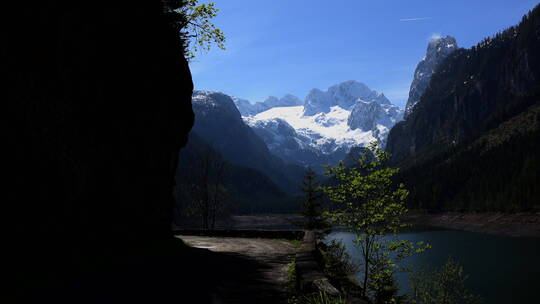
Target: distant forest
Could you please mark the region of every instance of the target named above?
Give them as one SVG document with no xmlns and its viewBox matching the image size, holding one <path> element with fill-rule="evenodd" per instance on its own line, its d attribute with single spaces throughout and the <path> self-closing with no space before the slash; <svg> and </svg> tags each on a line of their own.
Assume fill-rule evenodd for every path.
<svg viewBox="0 0 540 304">
<path fill-rule="evenodd" d="M 411 207 L 439 211 L 445 210 L 468 211 L 492 211 L 515 212 L 540 210 L 540 188 L 537 181 L 540 167 L 540 8 L 538 5 L 517 25 L 484 40 L 470 49 L 459 49 L 448 57 L 436 70 L 426 91 L 410 117 L 392 129 L 387 150 L 394 154 L 393 163 L 403 168 L 398 179 L 406 184 L 411 191 L 409 202 Z"/>
</svg>

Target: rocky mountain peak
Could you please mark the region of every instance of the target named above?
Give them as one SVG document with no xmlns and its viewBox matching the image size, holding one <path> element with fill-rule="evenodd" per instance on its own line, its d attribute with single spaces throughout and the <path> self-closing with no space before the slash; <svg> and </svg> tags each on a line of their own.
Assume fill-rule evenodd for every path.
<svg viewBox="0 0 540 304">
<path fill-rule="evenodd" d="M 266 98 L 262 103 L 268 106 L 269 107 L 273 107 L 278 106 L 279 102 L 279 98 L 278 98 L 274 96 L 270 96 Z"/>
<path fill-rule="evenodd" d="M 417 102 L 418 102 L 427 88 L 433 74 L 438 66 L 444 59 L 459 47 L 455 38 L 451 36 L 447 36 L 445 37 L 437 37 L 430 40 L 428 44 L 425 57 L 419 63 L 415 71 L 413 80 L 410 87 L 409 96 L 405 109 L 404 117 L 406 118 L 412 111 Z"/>
<path fill-rule="evenodd" d="M 447 35 L 446 37 L 437 37 L 430 40 L 427 47 L 426 56 L 426 60 L 437 60 L 440 58 L 444 58 L 454 51 L 458 48 L 457 42 L 455 38 L 451 36 Z"/>
<path fill-rule="evenodd" d="M 192 106 L 194 110 L 198 112 L 199 116 L 203 116 L 209 113 L 217 110 L 222 113 L 222 115 L 230 117 L 234 117 L 236 119 L 241 119 L 241 114 L 237 107 L 234 99 L 227 95 L 221 92 L 205 91 L 194 90 L 192 97 Z"/>
<path fill-rule="evenodd" d="M 391 104 L 391 103 L 388 99 L 384 94 L 384 93 L 381 92 L 378 96 L 377 95 L 376 101 L 381 104 Z"/>
<path fill-rule="evenodd" d="M 303 104 L 294 96 L 286 96 L 280 99 L 277 107 L 273 107 L 252 116 L 243 116 L 244 120 L 264 141 L 272 153 L 286 161 L 305 166 L 308 165 L 322 173 L 323 164 L 333 164 L 343 159 L 352 147 L 364 146 L 373 141 L 378 141 L 381 146 L 385 146 L 387 133 L 393 125 L 402 119 L 403 111 L 388 100 L 385 95 L 369 88 L 368 86 L 358 81 L 350 80 L 330 86 L 326 91 L 315 88 L 308 93 Z M 272 104 L 277 103 L 276 99 L 272 99 Z"/>
<path fill-rule="evenodd" d="M 382 116 L 383 110 L 380 104 L 373 102 L 368 102 L 360 101 L 353 106 L 351 113 L 348 119 L 348 124 L 351 129 L 360 129 L 363 131 L 368 131 L 372 130 L 376 128 L 376 121 Z"/>
<path fill-rule="evenodd" d="M 304 105 L 304 109 L 303 114 L 306 116 L 311 116 L 317 113 L 330 111 L 330 107 L 332 106 L 332 101 L 330 97 L 327 93 L 320 90 L 321 89 L 313 88 L 308 94 L 305 99 Z"/>
<path fill-rule="evenodd" d="M 294 95 L 290 94 L 287 94 L 280 99 L 280 103 L 284 106 L 298 106 L 303 104 L 303 102 L 301 99 Z"/>
<path fill-rule="evenodd" d="M 286 94 L 285 96 L 279 99 L 278 98 L 273 96 L 269 96 L 266 100 L 262 102 L 268 109 L 275 107 L 297 106 L 302 104 L 302 102 L 297 96 L 290 94 Z"/>
<path fill-rule="evenodd" d="M 274 96 L 270 96 L 262 102 L 252 103 L 248 100 L 242 99 L 236 97 L 232 97 L 232 98 L 238 109 L 243 116 L 252 116 L 265 111 L 272 108 L 277 107 L 285 107 L 302 105 L 304 103 L 296 96 L 291 94 L 287 94 L 281 98 L 278 98 Z"/>
<path fill-rule="evenodd" d="M 311 116 L 320 113 L 329 113 L 331 106 L 338 106 L 346 110 L 350 110 L 358 101 L 371 102 L 376 102 L 382 104 L 391 104 L 389 100 L 383 94 L 371 89 L 366 85 L 360 82 L 353 80 L 349 80 L 329 87 L 327 91 L 324 92 L 318 89 L 312 89 L 307 96 L 304 105 L 304 115 Z"/>
</svg>

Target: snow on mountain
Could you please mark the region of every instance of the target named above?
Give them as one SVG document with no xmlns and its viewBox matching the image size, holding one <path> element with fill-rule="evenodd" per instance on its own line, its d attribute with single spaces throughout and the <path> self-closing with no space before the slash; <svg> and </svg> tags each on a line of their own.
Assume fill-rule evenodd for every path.
<svg viewBox="0 0 540 304">
<path fill-rule="evenodd" d="M 455 38 L 451 36 L 447 36 L 445 37 L 438 37 L 431 40 L 428 45 L 426 55 L 419 63 L 416 68 L 413 80 L 410 87 L 409 96 L 405 109 L 404 117 L 406 118 L 411 112 L 416 104 L 420 99 L 427 88 L 431 79 L 431 78 L 437 67 L 444 59 L 458 48 L 458 46 Z"/>
<path fill-rule="evenodd" d="M 324 112 L 329 112 L 332 102 L 327 93 L 322 91 L 318 89 L 312 89 L 308 94 L 305 99 L 303 110 L 303 114 L 307 116 L 313 115 L 317 113 Z"/>
<path fill-rule="evenodd" d="M 320 112 L 328 112 L 332 106 L 339 106 L 344 109 L 348 109 L 355 104 L 358 99 L 368 102 L 376 102 L 382 104 L 390 104 L 390 101 L 381 93 L 370 89 L 364 84 L 354 80 L 350 80 L 342 83 L 331 86 L 326 92 L 316 89 L 311 90 L 307 96 L 304 105 L 304 115 L 310 116 Z"/>
<path fill-rule="evenodd" d="M 214 149 L 222 155 L 224 159 L 233 164 L 258 170 L 266 175 L 284 191 L 292 193 L 297 192 L 296 181 L 303 175 L 303 168 L 299 166 L 292 166 L 270 150 L 268 144 L 252 129 L 244 121 L 232 98 L 220 92 L 202 91 L 193 91 L 192 106 L 196 117 L 192 131 Z"/>
<path fill-rule="evenodd" d="M 377 102 L 367 102 L 359 100 L 351 107 L 351 111 L 347 123 L 352 130 L 359 129 L 363 131 L 371 131 L 374 137 L 384 146 L 386 142 L 386 138 L 391 127 L 402 119 L 403 115 L 403 111 L 398 107 L 389 103 L 390 104 L 381 104 Z"/>
<path fill-rule="evenodd" d="M 244 118 L 247 124 L 253 127 L 260 127 L 272 120 L 282 120 L 292 127 L 298 134 L 303 136 L 302 142 L 314 148 L 322 148 L 322 153 L 329 153 L 334 152 L 340 146 L 352 146 L 375 140 L 371 133 L 360 130 L 361 129 L 352 130 L 347 124 L 350 111 L 345 110 L 338 106 L 333 106 L 328 113 L 321 112 L 311 116 L 303 116 L 303 106 L 297 106 L 295 107 L 276 107 L 251 117 Z M 327 143 L 333 143 L 329 147 Z"/>
<path fill-rule="evenodd" d="M 275 107 L 279 107 L 296 106 L 304 104 L 299 98 L 291 94 L 288 94 L 279 99 L 273 96 L 269 96 L 267 99 L 262 102 L 258 102 L 253 104 L 247 100 L 238 98 L 236 97 L 232 97 L 233 100 L 243 117 L 244 116 L 252 116 L 269 109 Z"/>
<path fill-rule="evenodd" d="M 396 106 L 392 105 L 384 95 L 370 89 L 364 84 L 354 81 L 348 81 L 332 86 L 325 92 L 318 89 L 311 90 L 305 100 L 304 105 L 271 107 L 267 110 L 253 115 L 244 115 L 243 119 L 265 142 L 272 153 L 289 162 L 312 166 L 317 170 L 321 170 L 323 164 L 334 163 L 343 159 L 352 147 L 364 146 L 373 141 L 378 141 L 381 145 L 385 144 L 387 135 L 391 127 L 403 117 L 403 111 Z"/>
<path fill-rule="evenodd" d="M 253 117 L 244 117 L 245 122 L 251 127 L 259 137 L 261 137 L 271 151 L 281 151 L 281 155 L 290 158 L 294 157 L 294 154 L 301 150 L 314 154 L 318 154 L 316 150 L 310 148 L 309 143 L 310 139 L 304 135 L 297 133 L 295 129 L 286 121 L 280 118 L 266 119 L 256 119 Z"/>
</svg>

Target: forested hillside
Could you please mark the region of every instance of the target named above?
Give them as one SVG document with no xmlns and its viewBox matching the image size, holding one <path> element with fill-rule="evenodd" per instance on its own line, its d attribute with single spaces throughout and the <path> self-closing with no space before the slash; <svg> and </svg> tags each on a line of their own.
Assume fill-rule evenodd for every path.
<svg viewBox="0 0 540 304">
<path fill-rule="evenodd" d="M 287 194 L 264 173 L 256 169 L 235 164 L 228 161 L 215 149 L 194 132 L 191 132 L 188 143 L 179 156 L 179 162 L 176 174 L 176 197 L 175 220 L 188 216 L 200 216 L 200 206 L 196 206 L 204 196 L 210 200 L 209 204 L 218 207 L 218 217 L 233 214 L 246 214 L 268 212 L 281 212 L 294 210 L 299 207 L 291 200 L 295 198 Z M 214 201 L 214 197 L 218 197 L 218 202 Z"/>
<path fill-rule="evenodd" d="M 422 97 L 406 120 L 396 125 L 389 134 L 387 149 L 393 156 L 393 163 L 403 168 L 401 177 L 412 191 L 410 202 L 413 206 L 432 209 L 485 210 L 517 211 L 538 209 L 540 197 L 537 187 L 540 157 L 538 140 L 540 131 L 538 126 L 540 95 L 540 9 L 538 5 L 517 25 L 481 42 L 470 49 L 458 49 L 439 65 Z"/>
<path fill-rule="evenodd" d="M 414 165 L 404 170 L 401 177 L 407 184 L 411 190 L 410 203 L 415 207 L 436 210 L 477 211 L 499 211 L 510 212 L 539 210 L 540 189 L 538 185 L 540 166 L 539 156 L 540 152 L 540 104 L 537 103 L 513 118 L 486 133 L 470 144 L 451 149 L 418 165 Z"/>
<path fill-rule="evenodd" d="M 226 161 L 233 164 L 258 170 L 266 175 L 285 192 L 294 194 L 299 192 L 298 188 L 304 169 L 300 166 L 288 164 L 270 152 L 263 140 L 248 126 L 243 122 L 242 118 L 231 97 L 222 93 L 205 91 L 195 91 L 192 99 L 195 116 L 194 132 L 214 149 L 221 154 Z"/>
</svg>

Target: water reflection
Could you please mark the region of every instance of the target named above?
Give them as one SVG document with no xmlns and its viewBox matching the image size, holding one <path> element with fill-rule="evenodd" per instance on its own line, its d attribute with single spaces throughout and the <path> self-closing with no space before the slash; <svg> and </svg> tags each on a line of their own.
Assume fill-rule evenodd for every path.
<svg viewBox="0 0 540 304">
<path fill-rule="evenodd" d="M 468 284 L 471 291 L 482 296 L 486 304 L 511 303 L 537 303 L 537 290 L 540 285 L 540 238 L 520 238 L 490 235 L 470 232 L 447 230 L 424 230 L 420 231 L 408 231 L 401 234 L 400 238 L 413 242 L 424 241 L 431 244 L 432 248 L 424 253 L 412 256 L 403 262 L 412 267 L 423 264 L 432 267 L 440 267 L 450 255 L 461 264 L 469 276 Z M 347 232 L 332 232 L 326 240 L 341 239 L 356 263 L 360 262 L 358 251 L 353 244 L 354 235 Z M 408 291 L 407 273 L 396 273 L 395 277 L 403 292 Z M 356 278 L 361 281 L 360 275 Z"/>
</svg>

